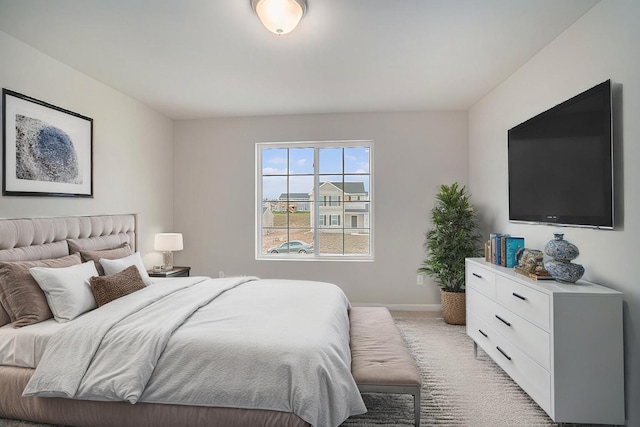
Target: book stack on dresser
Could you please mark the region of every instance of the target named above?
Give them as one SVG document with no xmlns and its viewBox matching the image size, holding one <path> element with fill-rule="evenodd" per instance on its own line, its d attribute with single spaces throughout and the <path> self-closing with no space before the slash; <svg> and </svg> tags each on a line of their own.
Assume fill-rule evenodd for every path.
<svg viewBox="0 0 640 427">
<path fill-rule="evenodd" d="M 493 264 L 508 267 L 514 267 L 518 262 L 518 255 L 520 251 L 524 249 L 524 237 L 518 237 L 507 234 L 491 233 L 489 239 L 485 244 L 485 260 Z"/>
</svg>

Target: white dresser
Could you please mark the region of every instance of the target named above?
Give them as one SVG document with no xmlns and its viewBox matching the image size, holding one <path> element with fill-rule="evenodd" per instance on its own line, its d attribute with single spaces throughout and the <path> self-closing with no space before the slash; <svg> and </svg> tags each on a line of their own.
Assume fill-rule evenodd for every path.
<svg viewBox="0 0 640 427">
<path fill-rule="evenodd" d="M 535 281 L 517 273 L 512 269 L 493 265 L 480 258 L 466 259 L 466 332 L 474 341 L 475 351 L 479 345 L 543 409 L 547 412 L 554 422 L 561 423 L 624 424 L 624 375 L 622 294 L 614 290 L 584 281 L 573 284 L 564 284 L 554 281 Z"/>
</svg>

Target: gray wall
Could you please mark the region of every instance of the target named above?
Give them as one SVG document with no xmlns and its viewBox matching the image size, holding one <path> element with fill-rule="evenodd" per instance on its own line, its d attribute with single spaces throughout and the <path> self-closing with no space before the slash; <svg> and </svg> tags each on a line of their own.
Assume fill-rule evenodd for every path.
<svg viewBox="0 0 640 427">
<path fill-rule="evenodd" d="M 0 197 L 0 217 L 9 218 L 120 213 L 139 213 L 139 244 L 143 254 L 153 250 L 153 233 L 172 230 L 173 222 L 173 145 L 172 121 L 138 102 L 121 94 L 38 51 L 0 31 L 0 57 L 2 61 L 0 68 L 0 86 L 89 117 L 94 120 L 93 139 L 93 174 L 94 198 L 26 197 Z"/>
<path fill-rule="evenodd" d="M 583 264 L 586 269 L 585 278 L 620 291 L 624 293 L 625 359 L 627 416 L 628 425 L 640 426 L 640 355 L 639 331 L 640 319 L 640 286 L 638 286 L 637 247 L 640 240 L 640 169 L 637 165 L 640 160 L 640 59 L 638 47 L 640 28 L 637 21 L 640 16 L 640 1 L 605 0 L 594 7 L 581 19 L 469 111 L 469 176 L 470 188 L 483 212 L 486 233 L 493 231 L 525 236 L 526 246 L 541 249 L 559 227 L 509 224 L 508 220 L 506 146 L 507 129 L 607 79 L 611 79 L 621 86 L 622 95 L 617 116 L 619 127 L 617 152 L 623 157 L 619 170 L 622 179 L 617 189 L 624 220 L 613 232 L 573 228 L 562 228 L 565 238 L 579 247 L 580 255 L 576 262 Z"/>
<path fill-rule="evenodd" d="M 184 233 L 185 250 L 175 255 L 177 259 L 188 261 L 195 273 L 217 276 L 220 270 L 230 275 L 248 274 L 271 278 L 292 278 L 331 281 L 342 287 L 352 302 L 403 306 L 407 308 L 435 308 L 439 302 L 439 289 L 428 279 L 424 286 L 416 286 L 416 273 L 423 256 L 422 245 L 434 196 L 441 184 L 456 181 L 467 184 L 467 114 L 463 112 L 420 113 L 336 114 L 178 121 L 174 123 L 175 163 L 175 229 Z M 375 262 L 350 262 L 326 261 L 320 262 L 255 260 L 255 143 L 269 141 L 320 141 L 325 140 L 374 140 Z"/>
</svg>

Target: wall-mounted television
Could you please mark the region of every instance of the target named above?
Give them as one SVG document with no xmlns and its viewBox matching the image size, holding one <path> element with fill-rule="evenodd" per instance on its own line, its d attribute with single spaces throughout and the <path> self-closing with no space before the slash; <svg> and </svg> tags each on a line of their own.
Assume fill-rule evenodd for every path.
<svg viewBox="0 0 640 427">
<path fill-rule="evenodd" d="M 613 143 L 611 81 L 608 80 L 508 130 L 508 189 L 509 221 L 520 222 L 609 229 L 614 229 L 614 196 Z"/>
</svg>

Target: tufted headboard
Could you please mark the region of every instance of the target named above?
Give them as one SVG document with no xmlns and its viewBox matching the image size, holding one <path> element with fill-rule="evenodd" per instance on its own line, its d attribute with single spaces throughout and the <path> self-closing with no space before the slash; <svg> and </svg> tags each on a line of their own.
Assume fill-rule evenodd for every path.
<svg viewBox="0 0 640 427">
<path fill-rule="evenodd" d="M 137 247 L 137 215 L 133 214 L 117 215 L 81 216 L 49 218 L 11 219 L 0 219 L 0 261 L 30 261 L 62 257 L 68 255 L 72 252 L 71 247 L 76 251 L 83 250 L 96 250 L 114 247 L 122 243 L 128 242 L 134 252 Z M 8 317 L 0 305 L 0 325 L 7 322 Z"/>
<path fill-rule="evenodd" d="M 121 243 L 128 242 L 134 251 L 137 243 L 136 233 L 137 217 L 134 213 L 122 215 L 77 216 L 69 217 L 16 219 L 0 219 L 0 261 L 17 261 L 38 260 L 65 256 L 70 253 L 69 242 L 85 250 L 102 249 L 115 246 Z"/>
</svg>

